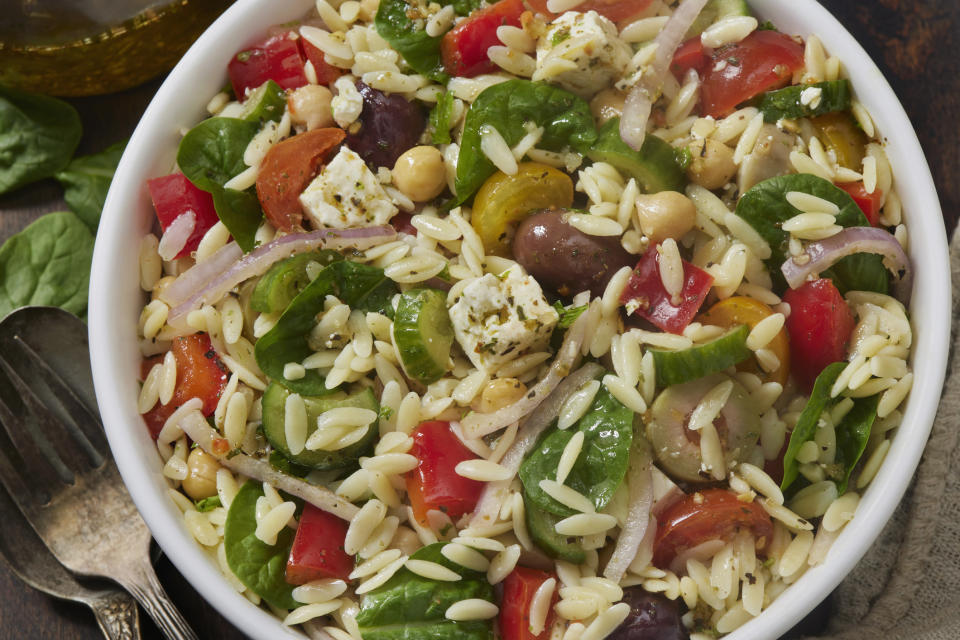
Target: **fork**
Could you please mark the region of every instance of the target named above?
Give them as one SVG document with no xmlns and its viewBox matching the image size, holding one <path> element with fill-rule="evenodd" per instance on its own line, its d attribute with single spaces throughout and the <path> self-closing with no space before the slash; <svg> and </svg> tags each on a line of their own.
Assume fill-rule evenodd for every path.
<svg viewBox="0 0 960 640">
<path fill-rule="evenodd" d="M 37 352 L 42 351 L 50 361 L 73 373 L 79 386 L 90 389 L 89 353 L 85 326 L 78 318 L 58 309 L 30 307 L 11 313 L 0 325 L 0 422 L 9 440 L 8 447 L 0 441 L 0 480 L 40 538 L 66 568 L 80 575 L 111 578 L 135 597 L 167 638 L 193 640 L 198 638 L 169 599 L 154 572 L 149 555 L 150 531 L 139 515 L 109 454 L 101 423 L 93 401 L 85 401 Z"/>
</svg>

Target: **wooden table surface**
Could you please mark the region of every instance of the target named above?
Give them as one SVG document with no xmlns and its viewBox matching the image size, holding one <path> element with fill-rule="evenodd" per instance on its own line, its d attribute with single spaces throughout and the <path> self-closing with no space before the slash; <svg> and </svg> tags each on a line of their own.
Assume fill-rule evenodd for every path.
<svg viewBox="0 0 960 640">
<path fill-rule="evenodd" d="M 960 207 L 960 141 L 957 125 L 960 120 L 960 58 L 953 53 L 960 44 L 960 4 L 950 0 L 820 0 L 865 47 L 889 80 L 913 122 L 936 182 L 948 232 L 956 226 Z M 101 636 L 89 611 L 80 605 L 58 601 L 25 586 L 4 568 L 0 566 L 0 640 L 31 639 L 93 640 Z M 85 134 L 77 154 L 94 153 L 130 134 L 160 82 L 156 80 L 135 89 L 112 95 L 71 100 L 82 116 Z M 245 637 L 202 600 L 165 558 L 160 559 L 157 570 L 165 587 L 202 638 L 232 639 Z M 61 191 L 51 179 L 0 197 L 0 243 L 45 212 L 65 209 Z M 817 632 L 829 610 L 829 601 L 804 622 L 805 632 Z M 161 638 L 150 622 L 143 618 L 144 638 Z M 3 495 L 0 517 L 17 517 Z"/>
</svg>

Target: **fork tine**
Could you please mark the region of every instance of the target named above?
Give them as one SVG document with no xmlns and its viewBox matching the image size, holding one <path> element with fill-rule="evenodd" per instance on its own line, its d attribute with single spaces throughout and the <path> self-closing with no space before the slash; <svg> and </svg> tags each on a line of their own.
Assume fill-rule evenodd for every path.
<svg viewBox="0 0 960 640">
<path fill-rule="evenodd" d="M 29 373 L 43 381 L 56 399 L 66 411 L 69 418 L 85 437 L 81 442 L 96 467 L 103 462 L 103 452 L 108 448 L 102 424 L 97 412 L 91 409 L 50 365 L 25 341 L 18 335 L 13 339 L 26 358 L 21 363 Z"/>
<path fill-rule="evenodd" d="M 26 511 L 27 507 L 19 496 L 30 496 L 39 504 L 47 503 L 63 480 L 59 470 L 42 453 L 20 420 L 15 415 L 0 394 L 0 454 L 0 480 L 10 495 L 16 498 L 22 509 Z"/>
</svg>

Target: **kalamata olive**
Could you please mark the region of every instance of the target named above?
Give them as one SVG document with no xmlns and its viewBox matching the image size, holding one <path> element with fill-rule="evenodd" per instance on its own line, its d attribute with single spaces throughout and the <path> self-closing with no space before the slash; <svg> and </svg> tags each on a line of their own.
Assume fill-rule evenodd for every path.
<svg viewBox="0 0 960 640">
<path fill-rule="evenodd" d="M 514 258 L 536 279 L 562 296 L 567 297 L 589 289 L 593 296 L 601 295 L 608 281 L 617 270 L 624 266 L 633 266 L 638 260 L 622 248 L 618 237 L 591 236 L 583 233 L 566 222 L 564 218 L 565 210 L 555 209 L 534 213 L 521 222 L 514 237 L 512 251 Z"/>
<path fill-rule="evenodd" d="M 376 167 L 393 168 L 399 156 L 412 147 L 417 145 L 426 126 L 426 114 L 419 104 L 407 101 L 401 94 L 387 95 L 359 81 L 356 86 L 363 99 L 363 109 L 358 120 L 359 130 L 346 136 L 346 144 L 368 163 Z"/>
<path fill-rule="evenodd" d="M 608 640 L 688 640 L 690 635 L 682 623 L 678 602 L 670 600 L 661 594 L 648 593 L 638 586 L 624 589 L 623 601 L 630 605 L 631 610 L 624 622 L 608 636 Z"/>
</svg>

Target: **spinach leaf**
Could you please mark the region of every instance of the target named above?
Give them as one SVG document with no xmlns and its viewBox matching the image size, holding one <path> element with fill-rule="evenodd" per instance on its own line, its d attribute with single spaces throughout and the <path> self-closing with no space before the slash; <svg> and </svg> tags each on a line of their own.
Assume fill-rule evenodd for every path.
<svg viewBox="0 0 960 640">
<path fill-rule="evenodd" d="M 834 403 L 830 396 L 831 388 L 847 363 L 843 362 L 837 362 L 827 366 L 819 375 L 815 381 L 813 389 L 805 407 L 800 416 L 791 434 L 787 449 L 783 460 L 784 471 L 781 489 L 786 490 L 794 481 L 798 474 L 798 464 L 795 457 L 803 444 L 814 439 L 818 423 L 823 412 Z"/>
<path fill-rule="evenodd" d="M 408 13 L 417 10 L 414 5 L 409 4 L 404 0 L 381 0 L 374 22 L 376 30 L 394 49 L 400 53 L 409 66 L 421 74 L 445 85 L 448 78 L 442 63 L 440 49 L 442 36 L 430 37 L 422 26 L 420 29 Z"/>
<path fill-rule="evenodd" d="M 743 194 L 736 207 L 736 214 L 745 220 L 768 242 L 772 251 L 771 256 L 766 262 L 774 281 L 775 288 L 782 290 L 786 287 L 780 268 L 788 256 L 789 234 L 782 230 L 782 224 L 800 212 L 786 201 L 786 194 L 791 191 L 808 193 L 836 204 L 840 209 L 835 222 L 844 227 L 869 226 L 867 219 L 850 195 L 826 180 L 810 174 L 792 174 L 771 178 L 759 183 Z M 860 290 L 887 293 L 889 278 L 880 255 L 862 253 L 846 257 L 821 275 L 832 278 L 839 291 Z"/>
<path fill-rule="evenodd" d="M 587 308 L 587 305 L 583 305 L 575 307 L 567 308 L 558 300 L 554 302 L 553 307 L 558 312 L 559 318 L 557 326 L 560 329 L 568 329 Z"/>
<path fill-rule="evenodd" d="M 861 457 L 868 442 L 873 424 L 877 416 L 877 410 L 880 396 L 876 395 L 866 398 L 855 399 L 853 406 L 836 427 L 837 448 L 835 464 L 828 468 L 828 476 L 836 481 L 839 494 L 842 495 L 845 491 L 851 474 Z"/>
<path fill-rule="evenodd" d="M 781 119 L 796 119 L 804 117 L 812 117 L 828 113 L 848 110 L 851 102 L 851 88 L 849 80 L 840 79 L 810 84 L 794 85 L 762 94 L 758 101 L 757 106 L 764 116 L 765 122 L 774 123 Z M 815 106 L 802 102 L 802 93 L 811 89 L 820 89 L 821 95 Z"/>
<path fill-rule="evenodd" d="M 316 321 L 316 315 L 323 310 L 325 297 L 331 293 L 352 308 L 367 311 L 374 311 L 393 317 L 391 298 L 397 291 L 396 285 L 384 275 L 383 270 L 370 266 L 347 261 L 340 261 L 329 265 L 293 299 L 274 327 L 257 341 L 255 348 L 255 357 L 261 369 L 268 377 L 281 383 L 289 389 L 302 395 L 317 396 L 329 394 L 333 391 L 325 388 L 323 377 L 315 370 L 308 370 L 303 378 L 296 380 L 286 380 L 283 375 L 284 365 L 289 362 L 299 362 L 312 353 L 307 338 Z"/>
<path fill-rule="evenodd" d="M 249 480 L 239 490 L 230 505 L 225 526 L 224 541 L 227 564 L 240 581 L 269 604 L 282 609 L 291 609 L 299 605 L 292 597 L 293 586 L 285 581 L 285 568 L 295 534 L 292 529 L 285 527 L 278 535 L 276 544 L 271 546 L 264 543 L 255 536 L 256 525 L 256 501 L 264 495 L 261 483 Z"/>
<path fill-rule="evenodd" d="M 548 84 L 519 79 L 515 79 L 486 88 L 480 94 L 467 111 L 459 154 L 455 185 L 457 194 L 455 204 L 460 204 L 468 200 L 473 194 L 496 169 L 480 148 L 480 128 L 486 124 L 495 127 L 511 147 L 527 134 L 524 124 L 531 121 L 544 128 L 544 135 L 537 147 L 560 152 L 567 148 L 586 154 L 597 139 L 597 132 L 588 104 L 576 95 Z"/>
<path fill-rule="evenodd" d="M 453 0 L 452 5 L 456 14 L 459 16 L 466 16 L 483 5 L 483 0 Z"/>
<path fill-rule="evenodd" d="M 454 97 L 451 92 L 446 91 L 438 97 L 437 102 L 430 112 L 429 117 L 429 129 L 431 133 L 431 139 L 433 144 L 447 144 L 451 142 L 450 132 Z"/>
<path fill-rule="evenodd" d="M 71 210 L 95 233 L 109 188 L 115 171 L 126 144 L 125 140 L 108 147 L 97 154 L 74 158 L 64 170 L 54 174 L 64 189 L 64 197 Z"/>
<path fill-rule="evenodd" d="M 49 177 L 66 166 L 79 143 L 82 133 L 82 127 L 79 115 L 73 107 L 65 102 L 50 97 L 25 93 L 0 86 L 0 195 L 35 181 Z"/>
<path fill-rule="evenodd" d="M 0 249 L 0 318 L 16 308 L 26 305 L 43 305 L 58 306 L 83 318 L 86 309 L 94 238 L 87 226 L 72 212 L 58 212 L 44 215 L 17 234 L 9 238 Z"/>
<path fill-rule="evenodd" d="M 494 636 L 491 620 L 464 621 L 458 622 L 445 618 L 445 610 L 457 601 L 472 598 L 494 601 L 493 591 L 484 574 L 467 569 L 447 559 L 440 551 L 446 543 L 434 543 L 415 552 L 410 558 L 434 562 L 459 573 L 462 579 L 454 582 L 432 580 L 414 573 L 404 566 L 382 586 L 364 595 L 356 620 L 364 640 L 440 640 L 450 638 L 461 640 L 492 640 Z"/>
<path fill-rule="evenodd" d="M 627 469 L 633 433 L 634 413 L 613 397 L 605 387 L 601 386 L 594 399 L 592 406 L 576 425 L 564 430 L 554 428 L 547 432 L 527 459 L 522 463 L 519 473 L 526 494 L 532 503 L 544 511 L 559 516 L 569 516 L 577 513 L 548 495 L 538 486 L 541 480 L 554 479 L 564 448 L 577 430 L 584 433 L 583 448 L 565 483 L 590 499 L 598 511 L 607 504 L 623 480 Z"/>
<path fill-rule="evenodd" d="M 250 252 L 256 245 L 256 233 L 262 220 L 263 213 L 257 196 L 249 191 L 240 191 L 226 188 L 216 187 L 211 192 L 213 196 L 214 206 L 218 216 L 230 232 L 234 239 L 244 252 Z"/>
</svg>

